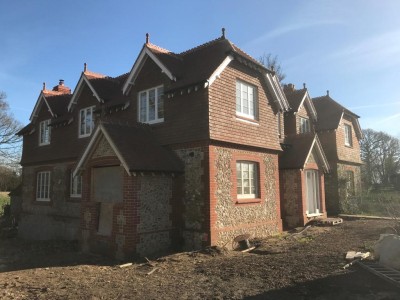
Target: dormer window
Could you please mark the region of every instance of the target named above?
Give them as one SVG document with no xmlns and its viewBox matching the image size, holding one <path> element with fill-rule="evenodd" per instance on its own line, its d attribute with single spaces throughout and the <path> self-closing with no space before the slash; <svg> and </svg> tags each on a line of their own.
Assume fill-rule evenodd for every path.
<svg viewBox="0 0 400 300">
<path fill-rule="evenodd" d="M 93 113 L 94 109 L 94 106 L 90 107 L 88 107 L 80 110 L 80 115 L 79 113 L 80 118 L 79 133 L 79 137 L 85 137 L 90 136 L 91 133 L 94 127 L 94 117 Z"/>
<path fill-rule="evenodd" d="M 163 86 L 157 87 L 142 91 L 138 93 L 138 116 L 139 122 L 152 124 L 162 122 L 164 121 L 164 103 L 163 90 Z"/>
<path fill-rule="evenodd" d="M 257 91 L 256 87 L 240 81 L 236 81 L 236 114 L 243 117 L 252 119 L 256 119 L 257 96 Z"/>
<path fill-rule="evenodd" d="M 310 126 L 310 120 L 305 118 L 300 117 L 300 127 L 299 129 L 300 133 L 307 133 L 311 131 Z"/>
<path fill-rule="evenodd" d="M 50 144 L 50 134 L 51 128 L 49 127 L 50 123 L 51 120 L 49 119 L 41 122 L 40 121 L 39 128 L 39 145 L 41 146 Z"/>
<path fill-rule="evenodd" d="M 352 144 L 352 130 L 350 125 L 346 124 L 344 124 L 345 138 L 345 144 L 346 146 L 350 146 L 351 148 Z"/>
</svg>

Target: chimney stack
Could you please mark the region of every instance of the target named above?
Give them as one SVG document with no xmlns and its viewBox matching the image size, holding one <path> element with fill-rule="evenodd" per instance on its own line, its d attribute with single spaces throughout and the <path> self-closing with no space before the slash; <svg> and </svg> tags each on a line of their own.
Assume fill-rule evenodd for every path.
<svg viewBox="0 0 400 300">
<path fill-rule="evenodd" d="M 283 86 L 285 92 L 290 92 L 288 93 L 293 92 L 295 91 L 295 85 L 291 83 L 287 84 L 285 84 L 284 87 Z"/>
<path fill-rule="evenodd" d="M 68 87 L 64 85 L 64 80 L 62 79 L 60 79 L 58 85 L 53 87 L 53 91 L 65 94 L 71 94 L 71 89 Z"/>
</svg>

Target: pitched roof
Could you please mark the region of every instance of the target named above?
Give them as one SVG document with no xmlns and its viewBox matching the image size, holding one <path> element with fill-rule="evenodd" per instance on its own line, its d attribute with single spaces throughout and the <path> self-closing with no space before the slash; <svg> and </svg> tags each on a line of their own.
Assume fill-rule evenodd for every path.
<svg viewBox="0 0 400 300">
<path fill-rule="evenodd" d="M 67 113 L 67 107 L 70 100 L 72 96 L 71 94 L 53 95 L 48 95 L 48 96 L 45 94 L 46 99 L 49 106 L 55 117 L 60 116 L 61 116 Z"/>
<path fill-rule="evenodd" d="M 318 115 L 318 121 L 316 125 L 316 130 L 319 131 L 328 130 L 332 130 L 337 129 L 344 113 L 351 117 L 356 133 L 358 138 L 362 138 L 362 133 L 361 128 L 358 121 L 359 116 L 349 110 L 341 105 L 330 97 L 328 94 L 324 96 L 318 97 L 312 99 Z"/>
<path fill-rule="evenodd" d="M 289 103 L 290 107 L 290 111 L 294 112 L 298 112 L 300 108 L 304 103 L 307 107 L 311 116 L 314 120 L 317 120 L 317 113 L 314 105 L 310 97 L 309 96 L 308 89 L 304 88 L 303 89 L 293 90 L 284 89 L 286 97 Z"/>
<path fill-rule="evenodd" d="M 182 163 L 172 150 L 160 145 L 153 134 L 150 126 L 137 123 L 133 125 L 123 125 L 112 123 L 101 122 L 97 128 L 84 152 L 81 156 L 78 163 L 74 174 L 83 166 L 94 150 L 97 140 L 103 135 L 110 144 L 117 156 L 121 161 L 125 169 L 129 174 L 132 172 L 183 172 L 183 167 Z"/>
<path fill-rule="evenodd" d="M 155 62 L 168 76 L 171 80 L 171 84 L 170 88 L 167 92 L 191 85 L 206 83 L 210 85 L 213 81 L 233 59 L 237 59 L 238 61 L 247 65 L 261 73 L 272 95 L 273 101 L 277 103 L 280 109 L 287 110 L 289 106 L 279 83 L 275 78 L 274 72 L 268 69 L 223 36 L 178 54 L 150 43 L 144 45 L 129 74 L 123 88 L 124 93 L 128 92 L 131 84 L 133 84 L 142 66 L 147 55 L 151 57 Z"/>
<path fill-rule="evenodd" d="M 317 155 L 320 163 L 325 172 L 329 172 L 329 165 L 317 135 L 315 134 L 303 134 L 299 135 L 295 135 L 285 138 L 283 149 L 284 148 L 283 154 L 279 157 L 279 165 L 281 169 L 303 169 L 311 152 L 315 149 L 315 152 Z"/>
</svg>

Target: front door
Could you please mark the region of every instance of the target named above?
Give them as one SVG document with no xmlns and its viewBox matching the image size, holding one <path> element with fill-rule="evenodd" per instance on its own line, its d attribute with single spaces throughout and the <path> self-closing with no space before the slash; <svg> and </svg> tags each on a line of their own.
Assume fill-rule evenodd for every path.
<svg viewBox="0 0 400 300">
<path fill-rule="evenodd" d="M 316 170 L 307 170 L 305 171 L 306 179 L 306 197 L 307 197 L 306 201 L 307 206 L 306 209 L 306 213 L 309 215 L 315 214 L 319 214 L 320 210 L 320 192 L 319 185 L 320 187 L 319 172 Z"/>
</svg>

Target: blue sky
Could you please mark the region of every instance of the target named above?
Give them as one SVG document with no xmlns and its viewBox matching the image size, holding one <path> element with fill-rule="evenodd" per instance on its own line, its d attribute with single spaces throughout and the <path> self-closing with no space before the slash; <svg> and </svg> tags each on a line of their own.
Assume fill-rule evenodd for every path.
<svg viewBox="0 0 400 300">
<path fill-rule="evenodd" d="M 400 98 L 400 89 L 397 85 L 400 73 L 400 1 L 347 0 L 271 1 L 214 1 L 158 1 L 140 2 L 120 0 L 116 1 L 87 0 L 83 1 L 0 1 L 0 90 L 5 91 L 13 113 L 23 124 L 27 123 L 44 81 L 50 87 L 56 85 L 59 79 L 65 79 L 65 84 L 73 89 L 77 83 L 85 61 L 89 70 L 112 76 L 116 76 L 129 71 L 145 41 L 145 33 L 149 31 L 151 42 L 175 52 L 180 52 L 220 36 L 222 27 L 226 27 L 226 37 L 256 59 L 266 52 L 277 55 L 287 77 L 283 82 L 295 84 L 299 88 L 305 82 L 312 97 L 322 96 L 330 89 L 330 96 L 360 116 L 361 127 L 378 129 L 400 138 Z"/>
</svg>

